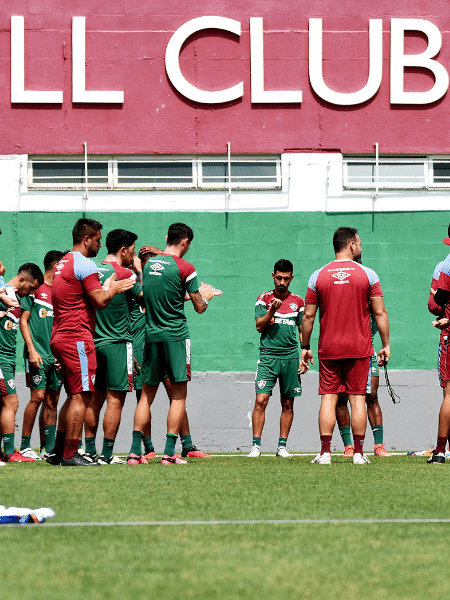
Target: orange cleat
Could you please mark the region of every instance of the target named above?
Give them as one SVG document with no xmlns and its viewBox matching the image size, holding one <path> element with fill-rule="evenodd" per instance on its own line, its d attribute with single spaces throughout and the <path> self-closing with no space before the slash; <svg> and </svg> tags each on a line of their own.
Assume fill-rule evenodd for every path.
<svg viewBox="0 0 450 600">
<path fill-rule="evenodd" d="M 149 452 L 148 453 L 143 455 L 143 458 L 149 460 L 154 459 L 156 455 L 155 451 L 153 450 Z"/>
<path fill-rule="evenodd" d="M 344 451 L 344 456 L 347 457 L 353 457 L 354 455 L 354 445 L 346 445 Z"/>
<path fill-rule="evenodd" d="M 374 454 L 381 457 L 390 457 L 391 455 L 385 448 L 384 444 L 378 444 L 374 445 Z"/>
<path fill-rule="evenodd" d="M 128 455 L 127 464 L 131 465 L 148 464 L 148 461 L 141 455 L 137 456 L 139 455 L 133 454 L 132 453 Z"/>
</svg>

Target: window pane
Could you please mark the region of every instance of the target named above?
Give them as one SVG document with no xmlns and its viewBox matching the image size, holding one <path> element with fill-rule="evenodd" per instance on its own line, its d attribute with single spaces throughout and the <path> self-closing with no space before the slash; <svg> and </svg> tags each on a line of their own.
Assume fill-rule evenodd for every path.
<svg viewBox="0 0 450 600">
<path fill-rule="evenodd" d="M 231 162 L 231 182 L 234 184 L 239 183 L 253 185 L 259 183 L 267 184 L 271 183 L 276 184 L 277 180 L 276 162 L 253 162 L 243 161 L 241 162 Z M 228 162 L 210 162 L 204 161 L 202 165 L 203 183 L 220 184 L 226 185 L 228 182 Z"/>
<path fill-rule="evenodd" d="M 192 162 L 175 162 L 171 163 L 161 162 L 118 162 L 118 183 L 137 184 L 171 184 L 175 185 L 183 183 L 191 184 L 193 180 L 192 166 Z"/>
<path fill-rule="evenodd" d="M 389 161 L 385 160 L 378 163 L 378 184 L 383 187 L 422 186 L 425 184 L 424 173 L 424 162 L 403 162 Z M 360 186 L 367 187 L 374 187 L 377 182 L 375 161 L 359 162 L 347 161 L 347 186 L 356 188 Z"/>
<path fill-rule="evenodd" d="M 33 183 L 38 184 L 54 184 L 80 186 L 85 184 L 85 164 L 80 162 L 79 163 L 61 162 L 39 162 L 33 161 Z M 108 164 L 105 162 L 88 162 L 88 175 L 89 183 L 107 183 L 108 179 Z"/>
<path fill-rule="evenodd" d="M 450 162 L 444 163 L 446 162 L 433 162 L 433 182 L 436 184 L 442 184 L 442 185 L 450 183 Z"/>
</svg>

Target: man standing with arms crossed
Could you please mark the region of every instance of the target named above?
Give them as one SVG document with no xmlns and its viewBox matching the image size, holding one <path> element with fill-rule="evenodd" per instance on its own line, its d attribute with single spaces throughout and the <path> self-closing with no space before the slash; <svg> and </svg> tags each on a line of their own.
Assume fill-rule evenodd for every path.
<svg viewBox="0 0 450 600">
<path fill-rule="evenodd" d="M 355 448 L 353 459 L 353 464 L 364 464 L 369 462 L 362 451 L 367 419 L 365 397 L 367 380 L 373 348 L 371 339 L 370 308 L 375 318 L 383 346 L 378 355 L 378 362 L 385 365 L 390 357 L 388 318 L 378 277 L 374 271 L 356 262 L 361 255 L 361 240 L 355 228 L 342 227 L 337 229 L 333 237 L 333 243 L 336 259 L 313 273 L 309 281 L 302 327 L 302 363 L 305 370 L 308 362 L 313 363 L 313 355 L 309 344 L 317 309 L 320 313 L 320 331 L 318 351 L 319 363 L 319 393 L 321 397 L 321 405 L 319 413 L 319 426 L 321 441 L 321 451 L 312 462 L 320 464 L 331 464 L 330 446 L 336 419 L 336 405 L 340 394 L 347 393 L 351 408 L 351 423 Z"/>
<path fill-rule="evenodd" d="M 52 290 L 54 313 L 54 320 L 51 339 L 51 350 L 62 366 L 68 394 L 67 399 L 60 411 L 54 451 L 47 460 L 50 464 L 60 464 L 64 466 L 86 466 L 99 464 L 85 458 L 77 452 L 87 405 L 94 389 L 96 366 L 96 358 L 93 337 L 95 326 L 95 309 L 99 310 L 107 306 L 115 295 L 130 289 L 135 284 L 132 279 L 117 281 L 114 274 L 106 280 L 104 288 L 100 283 L 97 266 L 90 258 L 95 257 L 101 246 L 100 242 L 102 225 L 98 221 L 84 218 L 78 220 L 73 229 L 72 234 L 74 245 L 72 251 L 65 255 L 57 265 Z"/>
<path fill-rule="evenodd" d="M 187 391 L 187 383 L 190 379 L 190 342 L 184 309 L 185 296 L 187 292 L 196 312 L 203 313 L 214 294 L 211 288 L 205 298 L 200 294 L 195 268 L 182 258 L 188 251 L 194 235 L 192 229 L 183 223 L 175 223 L 170 226 L 166 237 L 167 245 L 163 253 L 148 260 L 143 269 L 143 288 L 146 313 L 145 336 L 146 340 L 142 367 L 143 383 L 142 393 L 135 412 L 133 438 L 128 464 L 137 464 L 146 460 L 140 455 L 145 426 L 149 418 L 149 410 L 157 391 L 160 382 L 169 377 L 171 384 L 171 401 L 168 413 L 166 443 L 161 465 L 186 464 L 175 452 L 175 444 L 185 412 L 185 403 Z"/>
</svg>

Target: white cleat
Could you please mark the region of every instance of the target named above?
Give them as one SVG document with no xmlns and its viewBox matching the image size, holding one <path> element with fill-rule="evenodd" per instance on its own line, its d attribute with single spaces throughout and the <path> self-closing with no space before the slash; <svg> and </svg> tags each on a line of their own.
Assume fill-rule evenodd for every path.
<svg viewBox="0 0 450 600">
<path fill-rule="evenodd" d="M 255 457 L 259 457 L 261 455 L 261 451 L 260 446 L 256 445 L 253 445 L 251 449 L 249 454 L 246 456 L 251 458 Z"/>
<path fill-rule="evenodd" d="M 42 460 L 39 454 L 38 454 L 30 447 L 23 450 L 20 450 L 20 454 L 23 456 L 27 458 L 31 458 L 35 460 Z"/>
<path fill-rule="evenodd" d="M 327 452 L 321 454 L 319 452 L 311 462 L 313 464 L 331 464 L 331 453 Z"/>
<path fill-rule="evenodd" d="M 278 446 L 280 447 L 277 447 L 276 456 L 279 457 L 283 457 L 285 458 L 290 457 L 290 454 L 286 447 L 282 446 Z"/>
<path fill-rule="evenodd" d="M 360 465 L 365 464 L 369 464 L 370 462 L 366 455 L 359 453 L 355 453 L 353 457 L 353 464 L 356 464 Z"/>
</svg>

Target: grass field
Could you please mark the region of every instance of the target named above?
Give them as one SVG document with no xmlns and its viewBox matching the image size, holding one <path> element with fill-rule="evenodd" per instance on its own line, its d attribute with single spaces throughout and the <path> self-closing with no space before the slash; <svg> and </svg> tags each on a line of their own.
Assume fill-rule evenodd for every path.
<svg viewBox="0 0 450 600">
<path fill-rule="evenodd" d="M 355 466 L 342 457 L 335 457 L 332 466 L 310 465 L 311 457 L 247 459 L 243 456 L 193 460 L 187 466 L 163 467 L 154 460 L 147 466 L 115 465 L 83 469 L 56 468 L 43 463 L 7 465 L 0 470 L 0 504 L 34 507 L 50 506 L 57 512 L 52 522 L 226 521 L 314 519 L 335 521 L 330 523 L 273 523 L 113 525 L 50 527 L 44 525 L 0 527 L 2 558 L 0 596 L 2 600 L 176 599 L 219 600 L 243 599 L 266 600 L 308 598 L 321 600 L 386 599 L 429 600 L 448 599 L 450 592 L 450 523 L 341 523 L 345 519 L 449 519 L 450 465 L 427 465 L 425 458 L 398 456 L 387 459 L 371 457 L 371 465 Z"/>
</svg>

